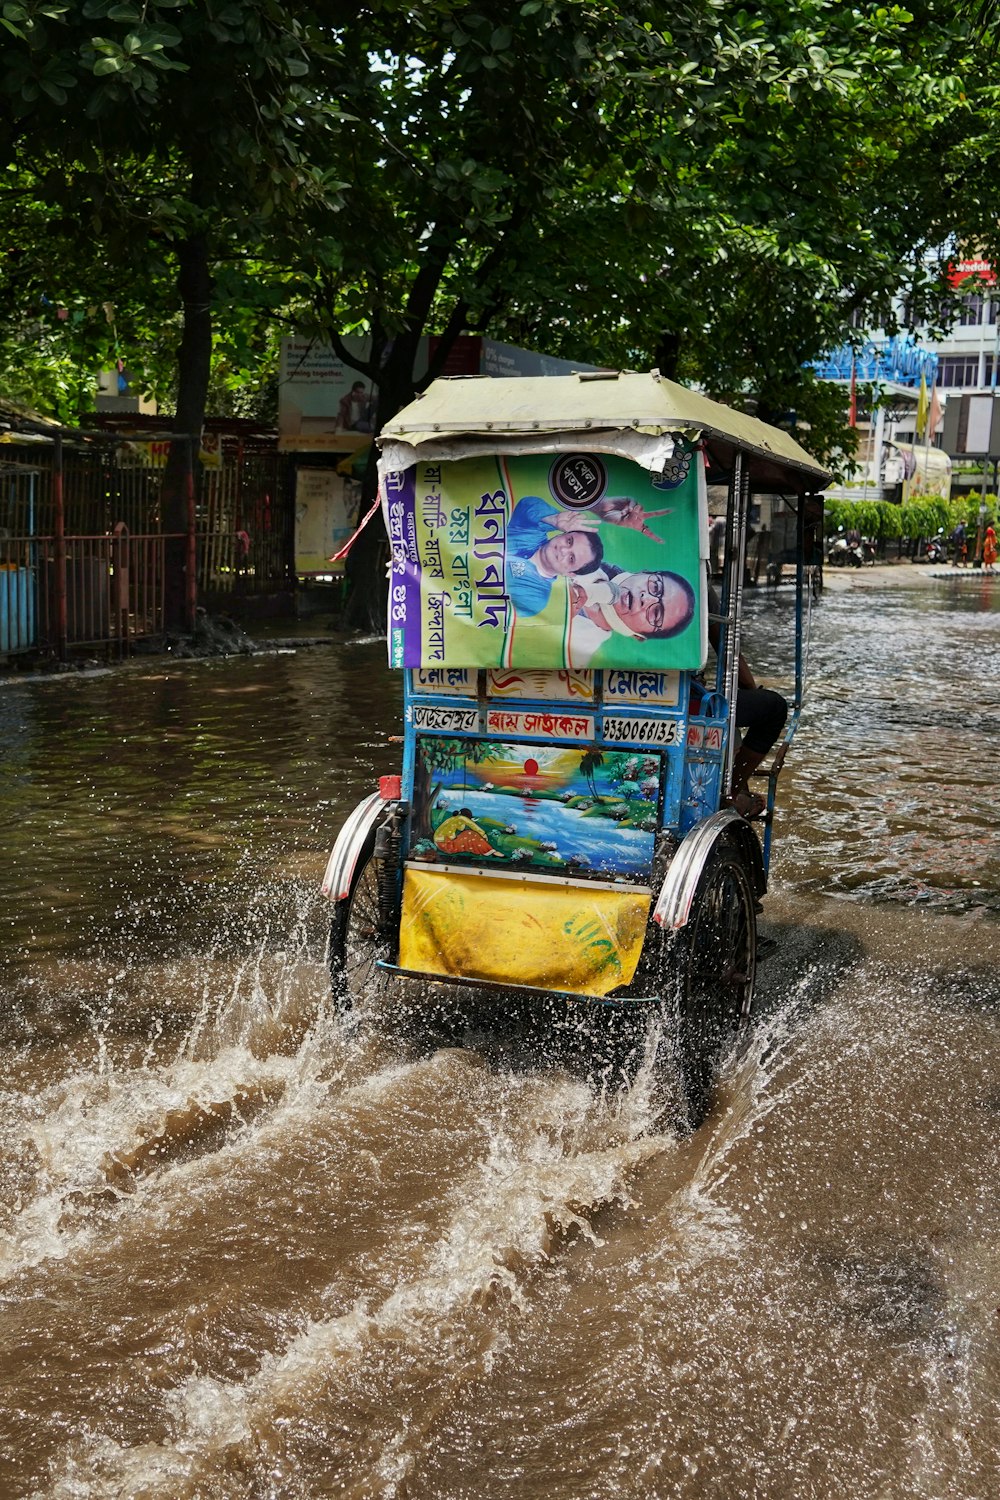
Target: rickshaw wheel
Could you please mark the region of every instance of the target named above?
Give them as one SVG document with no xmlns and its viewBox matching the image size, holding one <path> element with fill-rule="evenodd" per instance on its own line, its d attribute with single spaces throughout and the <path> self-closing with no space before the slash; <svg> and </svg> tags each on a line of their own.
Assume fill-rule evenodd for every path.
<svg viewBox="0 0 1000 1500">
<path fill-rule="evenodd" d="M 756 912 L 752 883 L 746 867 L 735 851 L 724 846 L 717 849 L 703 872 L 694 896 L 689 921 L 665 946 L 666 994 L 676 1000 L 676 1059 L 683 1087 L 687 1127 L 693 1130 L 701 1125 L 709 1110 L 718 1067 L 749 1018 L 753 995 L 756 954 Z"/>
<path fill-rule="evenodd" d="M 380 902 L 380 865 L 374 856 L 373 844 L 369 844 L 360 860 L 349 896 L 335 906 L 331 923 L 329 962 L 334 1000 L 339 1009 L 347 1011 L 380 988 L 380 972 L 376 966 L 379 959 L 389 957 L 389 944 L 383 932 Z"/>
</svg>

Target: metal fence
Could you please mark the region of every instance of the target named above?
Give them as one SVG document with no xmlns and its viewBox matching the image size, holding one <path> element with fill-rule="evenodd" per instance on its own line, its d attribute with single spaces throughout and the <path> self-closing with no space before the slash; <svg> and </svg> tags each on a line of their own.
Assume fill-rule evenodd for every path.
<svg viewBox="0 0 1000 1500">
<path fill-rule="evenodd" d="M 220 467 L 202 470 L 196 518 L 198 542 L 198 597 L 210 608 L 237 604 L 242 600 L 294 590 L 294 540 L 293 469 L 291 459 L 274 451 L 251 448 L 240 439 L 222 440 Z"/>
<path fill-rule="evenodd" d="M 161 493 L 166 443 L 138 443 L 130 439 L 57 437 L 51 439 L 0 445 L 0 656 L 36 651 L 65 658 L 73 648 L 97 649 L 110 656 L 125 654 L 133 640 L 163 634 L 167 561 L 171 543 L 184 556 L 186 625 L 192 627 L 196 605 L 235 607 L 252 597 L 288 593 L 294 585 L 292 566 L 293 517 L 286 460 L 275 452 L 245 451 L 241 442 L 222 443 L 219 467 L 204 471 L 197 491 L 189 462 L 186 532 L 166 534 L 161 528 Z"/>
<path fill-rule="evenodd" d="M 62 547 L 54 537 L 0 537 L 0 653 L 12 654 L 34 650 L 65 656 L 69 647 L 101 647 L 109 654 L 123 654 L 130 640 L 163 632 L 163 535 L 131 536 L 123 526 L 112 535 L 65 537 Z"/>
</svg>

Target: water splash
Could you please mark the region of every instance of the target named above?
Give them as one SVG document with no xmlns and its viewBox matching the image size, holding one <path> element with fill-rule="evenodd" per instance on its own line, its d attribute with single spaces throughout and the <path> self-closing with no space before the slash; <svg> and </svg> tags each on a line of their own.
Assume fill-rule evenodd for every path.
<svg viewBox="0 0 1000 1500">
<path fill-rule="evenodd" d="M 669 1138 L 647 1134 L 606 1146 L 607 1116 L 590 1088 L 576 1080 L 533 1078 L 512 1087 L 506 1079 L 485 1155 L 449 1189 L 450 1217 L 418 1268 L 375 1305 L 361 1299 L 337 1317 L 310 1320 L 279 1353 L 265 1356 L 254 1376 L 240 1383 L 199 1376 L 182 1382 L 166 1399 L 176 1432 L 170 1444 L 126 1449 L 95 1439 L 86 1461 L 94 1477 L 88 1490 L 79 1457 L 54 1483 L 52 1497 L 129 1493 L 140 1477 L 144 1496 L 197 1494 L 209 1473 L 257 1467 L 264 1452 L 281 1451 L 283 1424 L 302 1421 L 321 1393 L 352 1379 L 377 1347 L 394 1347 L 427 1366 L 427 1380 L 438 1381 L 444 1368 L 449 1389 L 471 1378 L 490 1356 L 492 1308 L 498 1304 L 524 1312 L 526 1287 L 566 1241 L 581 1236 L 596 1243 L 595 1216 L 607 1205 L 628 1203 L 630 1177 L 642 1163 L 676 1146 Z M 407 1469 L 415 1431 L 381 1452 L 377 1462 L 379 1493 L 394 1494 Z M 434 1069 L 461 1067 L 461 1057 L 440 1054 L 405 1070 L 425 1072 L 431 1088 Z M 356 1085 L 368 1091 L 380 1086 L 389 1103 L 402 1075 L 398 1070 Z M 374 1478 L 370 1470 L 348 1492 L 362 1494 Z M 610 1133 L 622 1132 L 621 1112 Z"/>
</svg>

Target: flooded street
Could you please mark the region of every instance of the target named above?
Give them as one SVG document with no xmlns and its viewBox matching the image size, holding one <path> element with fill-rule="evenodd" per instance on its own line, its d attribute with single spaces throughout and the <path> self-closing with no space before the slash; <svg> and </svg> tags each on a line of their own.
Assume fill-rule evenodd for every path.
<svg viewBox="0 0 1000 1500">
<path fill-rule="evenodd" d="M 462 1500 L 682 1497 L 686 1500 L 988 1500 L 1000 1491 L 1000 850 L 996 829 L 1000 727 L 1000 579 L 894 587 L 834 578 L 813 617 L 810 700 L 781 784 L 756 1026 L 705 1128 L 684 1141 L 657 1127 L 651 1079 L 643 1071 L 629 1092 L 587 1065 L 587 1016 L 561 1021 L 544 1045 L 473 1020 L 459 1037 L 344 1022 L 328 1010 L 320 875 L 340 822 L 381 773 L 398 770 L 399 685 L 380 642 L 202 662 L 139 662 L 117 671 L 0 684 L 0 802 L 4 824 L 0 1141 L 0 1498 L 223 1500 L 335 1496 Z M 790 597 L 761 594 L 750 601 L 749 655 L 764 682 L 787 686 Z"/>
</svg>

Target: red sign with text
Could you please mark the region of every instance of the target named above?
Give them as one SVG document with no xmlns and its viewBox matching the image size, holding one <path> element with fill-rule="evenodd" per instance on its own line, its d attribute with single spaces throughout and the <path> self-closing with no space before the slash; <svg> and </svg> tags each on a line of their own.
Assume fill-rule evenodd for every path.
<svg viewBox="0 0 1000 1500">
<path fill-rule="evenodd" d="M 949 265 L 948 278 L 950 285 L 957 287 L 969 278 L 974 277 L 986 284 L 993 285 L 996 281 L 996 273 L 991 263 L 985 260 L 963 260 Z"/>
</svg>

